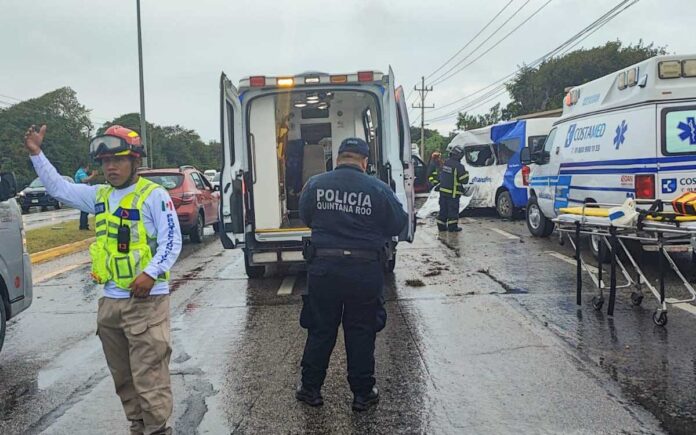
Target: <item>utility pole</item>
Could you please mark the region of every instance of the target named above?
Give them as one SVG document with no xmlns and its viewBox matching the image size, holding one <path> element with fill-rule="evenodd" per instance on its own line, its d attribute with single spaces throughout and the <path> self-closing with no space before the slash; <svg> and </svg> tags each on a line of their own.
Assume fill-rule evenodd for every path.
<svg viewBox="0 0 696 435">
<path fill-rule="evenodd" d="M 424 82 L 425 78 L 422 75 L 421 82 L 421 87 L 420 89 L 414 86 L 414 90 L 420 93 L 420 105 L 412 105 L 412 107 L 417 109 L 421 109 L 421 126 L 420 149 L 421 159 L 426 159 L 425 153 L 424 138 L 424 131 L 425 123 L 424 112 L 426 108 L 434 108 L 435 105 L 425 106 L 425 100 L 427 93 L 433 90 L 433 86 L 426 87 Z"/>
<path fill-rule="evenodd" d="M 137 14 L 137 28 L 138 44 L 139 66 L 140 96 L 140 121 L 141 137 L 142 143 L 148 156 L 144 157 L 143 164 L 145 167 L 149 167 L 148 162 L 151 157 L 154 163 L 154 157 L 148 152 L 148 142 L 147 137 L 145 109 L 144 90 L 143 60 L 142 51 L 141 21 L 140 4 L 140 0 L 136 0 Z"/>
</svg>

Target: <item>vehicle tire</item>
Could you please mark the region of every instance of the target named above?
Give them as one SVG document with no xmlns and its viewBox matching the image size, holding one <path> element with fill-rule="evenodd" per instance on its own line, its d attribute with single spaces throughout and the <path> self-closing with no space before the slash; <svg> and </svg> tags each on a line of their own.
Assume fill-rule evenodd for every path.
<svg viewBox="0 0 696 435">
<path fill-rule="evenodd" d="M 40 210 L 42 211 L 40 212 L 45 212 L 49 209 L 48 208 L 47 206 L 42 206 Z"/>
<path fill-rule="evenodd" d="M 3 345 L 6 331 L 6 327 L 7 315 L 6 315 L 4 302 L 3 302 L 1 296 L 0 299 L 0 352 L 2 349 Z"/>
<path fill-rule="evenodd" d="M 496 210 L 500 218 L 507 219 L 512 219 L 514 215 L 515 210 L 511 195 L 507 190 L 500 192 L 496 198 L 495 205 L 496 203 Z"/>
<path fill-rule="evenodd" d="M 22 207 L 22 214 L 28 214 L 30 211 L 30 207 Z"/>
<path fill-rule="evenodd" d="M 536 237 L 547 237 L 552 234 L 554 227 L 554 223 L 549 219 L 545 217 L 538 204 L 536 196 L 531 196 L 528 201 L 525 214 L 528 229 L 531 234 Z"/>
<path fill-rule="evenodd" d="M 245 271 L 248 277 L 252 279 L 256 279 L 264 277 L 265 272 L 265 266 L 253 266 L 249 264 L 249 258 L 247 252 L 244 252 Z"/>
<path fill-rule="evenodd" d="M 203 241 L 204 227 L 204 217 L 202 213 L 199 213 L 196 222 L 194 226 L 189 233 L 190 239 L 193 243 L 200 243 Z"/>
<path fill-rule="evenodd" d="M 598 236 L 590 235 L 588 238 L 588 244 L 591 252 L 593 256 L 597 261 L 601 261 L 602 264 L 608 264 L 611 260 L 611 256 L 609 248 L 603 240 Z M 600 243 L 605 244 L 600 254 Z"/>
<path fill-rule="evenodd" d="M 215 233 L 219 233 L 220 231 L 220 224 L 221 223 L 217 222 L 213 224 L 212 227 Z"/>
<path fill-rule="evenodd" d="M 54 210 L 60 210 L 62 208 L 62 204 L 59 202 L 57 202 L 54 208 L 56 209 Z"/>
</svg>

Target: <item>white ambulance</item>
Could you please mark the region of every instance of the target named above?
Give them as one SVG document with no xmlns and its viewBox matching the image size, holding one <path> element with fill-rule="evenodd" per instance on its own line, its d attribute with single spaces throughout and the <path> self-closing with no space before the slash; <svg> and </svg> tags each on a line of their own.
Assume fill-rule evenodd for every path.
<svg viewBox="0 0 696 435">
<path fill-rule="evenodd" d="M 530 165 L 523 165 L 520 160 L 520 153 L 524 146 L 534 150 L 542 146 L 556 118 L 534 118 L 536 119 L 517 120 L 465 131 L 454 137 L 447 149 L 460 144 L 464 149 L 464 158 L 463 163 L 469 173 L 469 184 L 474 187 L 471 200 L 467 208 L 495 208 L 501 218 L 512 218 L 515 212 L 525 207 L 528 199 L 528 176 L 531 170 Z"/>
<path fill-rule="evenodd" d="M 696 190 L 696 55 L 671 55 L 655 57 L 606 76 L 571 89 L 564 99 L 562 115 L 554 125 L 542 150 L 533 153 L 528 149 L 523 151 L 523 160 L 537 163 L 530 175 L 530 195 L 527 207 L 527 227 L 534 236 L 549 236 L 553 229 L 552 219 L 561 207 L 586 203 L 623 203 L 627 198 L 671 200 L 686 191 Z M 591 245 L 596 255 L 597 241 Z"/>
<path fill-rule="evenodd" d="M 16 183 L 13 175 L 9 173 L 0 173 L 0 239 L 3 243 L 0 243 L 0 351 L 4 342 L 7 321 L 14 317 L 29 307 L 32 302 L 32 286 L 31 263 L 27 252 L 21 210 L 15 199 L 16 191 Z"/>
<path fill-rule="evenodd" d="M 388 74 L 372 71 L 338 74 L 311 72 L 286 76 L 254 76 L 242 79 L 237 89 L 223 73 L 221 77 L 221 130 L 223 155 L 220 216 L 224 225 L 220 235 L 225 248 L 243 247 L 247 276 L 262 277 L 268 265 L 303 263 L 302 242 L 312 234 L 299 218 L 299 198 L 303 185 L 311 176 L 332 170 L 335 165 L 339 144 L 347 137 L 358 137 L 367 141 L 370 147 L 368 173 L 389 184 L 411 218 L 401 235 L 385 244 L 388 253 L 387 270 L 394 270 L 397 241 L 412 241 L 415 229 L 413 166 L 411 160 L 411 143 L 405 98 L 402 87 L 395 87 L 392 69 Z"/>
</svg>

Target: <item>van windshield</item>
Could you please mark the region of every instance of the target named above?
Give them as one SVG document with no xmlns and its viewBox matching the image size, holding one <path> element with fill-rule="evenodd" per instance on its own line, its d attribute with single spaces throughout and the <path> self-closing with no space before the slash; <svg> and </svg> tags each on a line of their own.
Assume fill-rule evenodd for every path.
<svg viewBox="0 0 696 435">
<path fill-rule="evenodd" d="M 36 178 L 30 183 L 29 187 L 32 188 L 40 188 L 44 187 L 44 185 L 40 179 L 41 178 Z"/>
<path fill-rule="evenodd" d="M 301 226 L 299 219 L 298 199 L 304 185 L 310 177 L 332 170 L 335 166 L 339 146 L 345 138 L 356 137 L 364 140 L 369 144 L 368 173 L 373 175 L 381 170 L 381 133 L 382 123 L 379 101 L 374 94 L 364 91 L 351 91 L 335 89 L 297 90 L 265 95 L 251 99 L 248 108 L 248 123 L 250 158 L 254 173 L 253 182 L 257 228 L 273 228 Z"/>
<path fill-rule="evenodd" d="M 465 159 L 468 165 L 475 167 L 492 166 L 495 162 L 492 150 L 490 145 L 479 145 L 465 148 Z"/>
</svg>

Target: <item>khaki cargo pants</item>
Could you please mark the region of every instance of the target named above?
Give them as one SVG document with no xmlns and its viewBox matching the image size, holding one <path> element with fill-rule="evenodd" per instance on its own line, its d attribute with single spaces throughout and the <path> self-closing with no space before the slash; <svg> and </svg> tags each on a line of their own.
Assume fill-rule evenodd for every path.
<svg viewBox="0 0 696 435">
<path fill-rule="evenodd" d="M 171 352 L 170 337 L 170 304 L 168 295 L 143 298 L 115 299 L 102 297 L 99 301 L 97 325 L 99 335 L 108 366 L 114 381 L 116 392 L 120 398 L 127 418 L 131 423 L 131 434 L 167 434 L 172 432 L 167 426 L 167 421 L 172 414 L 173 402 L 169 370 L 169 364 Z"/>
</svg>

